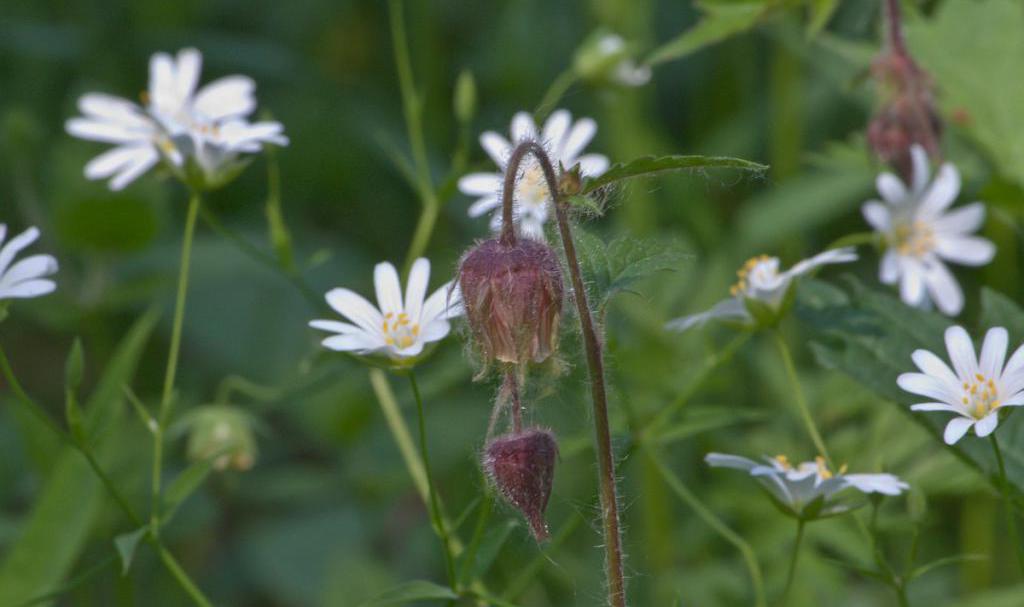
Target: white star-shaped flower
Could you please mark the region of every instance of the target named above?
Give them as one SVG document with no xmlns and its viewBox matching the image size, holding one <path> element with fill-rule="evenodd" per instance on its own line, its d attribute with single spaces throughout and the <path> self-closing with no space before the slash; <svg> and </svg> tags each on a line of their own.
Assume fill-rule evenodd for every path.
<svg viewBox="0 0 1024 607">
<path fill-rule="evenodd" d="M 162 157 L 178 176 L 192 182 L 197 173 L 204 187 L 218 187 L 231 178 L 240 164 L 238 155 L 259 152 L 264 144 L 288 145 L 281 124 L 273 121 L 249 122 L 248 117 L 256 109 L 255 84 L 249 77 L 237 75 L 221 78 L 198 88 L 202 57 L 196 49 L 183 49 L 173 58 L 164 52 L 153 55 L 150 62 L 149 89 L 143 93 L 145 107 L 122 98 L 92 92 L 81 97 L 78 104 L 83 116 L 71 119 L 66 124 L 67 133 L 80 138 L 114 144 L 114 148 L 96 157 L 85 166 L 85 176 L 90 179 L 112 178 L 109 186 L 114 190 L 121 189 L 152 168 Z"/>
<path fill-rule="evenodd" d="M 730 290 L 731 297 L 721 301 L 707 311 L 675 319 L 666 324 L 666 329 L 684 331 L 712 320 L 730 321 L 749 325 L 755 321 L 748 310 L 747 300 L 753 300 L 769 307 L 773 312 L 778 313 L 794 280 L 798 277 L 822 265 L 851 262 L 857 260 L 857 255 L 853 247 L 828 250 L 796 264 L 788 270 L 779 272 L 779 258 L 764 255 L 751 258 L 737 271 L 738 281 Z"/>
<path fill-rule="evenodd" d="M 374 273 L 377 307 L 350 289 L 336 288 L 326 293 L 326 300 L 333 309 L 350 321 L 314 320 L 309 323 L 313 328 L 336 333 L 322 340 L 322 345 L 332 350 L 351 352 L 362 355 L 384 354 L 394 361 L 413 359 L 422 353 L 425 345 L 443 339 L 450 331 L 450 319 L 463 313 L 458 291 L 450 281 L 425 298 L 430 274 L 430 262 L 423 257 L 415 261 L 410 271 L 403 300 L 398 273 L 392 263 L 384 262 L 376 265 Z"/>
<path fill-rule="evenodd" d="M 807 461 L 793 467 L 785 456 L 765 457 L 763 463 L 740 456 L 710 452 L 704 459 L 711 466 L 739 469 L 747 472 L 753 477 L 787 510 L 797 516 L 804 516 L 806 507 L 820 498 L 823 502 L 815 517 L 839 514 L 850 509 L 844 504 L 835 502 L 834 497 L 845 489 L 852 488 L 866 494 L 875 493 L 896 496 L 909 489 L 909 485 L 894 475 L 885 473 L 869 474 L 847 474 L 845 465 L 837 472 L 831 471 L 820 456 L 813 461 Z"/>
<path fill-rule="evenodd" d="M 999 410 L 1003 407 L 1024 405 L 1024 346 L 1017 349 L 1005 365 L 1008 341 L 1007 330 L 1001 327 L 992 328 L 986 333 L 982 347 L 980 360 L 976 357 L 974 346 L 966 330 L 958 325 L 946 329 L 945 342 L 953 369 L 931 351 L 920 349 L 913 353 L 912 360 L 921 372 L 902 373 L 898 378 L 898 385 L 904 390 L 932 400 L 912 405 L 913 411 L 947 411 L 957 415 L 945 426 L 944 441 L 951 445 L 957 442 L 973 427 L 977 436 L 984 437 L 995 431 L 999 422 Z"/>
<path fill-rule="evenodd" d="M 959 172 L 953 164 L 945 162 L 931 180 L 927 154 L 921 146 L 916 145 L 911 148 L 913 178 L 909 188 L 895 175 L 883 172 L 877 179 L 877 188 L 883 200 L 870 200 L 863 205 L 862 212 L 867 222 L 885 239 L 886 249 L 880 264 L 880 280 L 885 284 L 899 284 L 901 299 L 910 306 L 922 306 L 931 300 L 942 313 L 951 316 L 959 315 L 964 303 L 964 295 L 956 279 L 946 265 L 946 261 L 969 266 L 983 266 L 993 260 L 996 250 L 992 241 L 974 235 L 985 219 L 985 205 L 980 202 L 974 202 L 954 210 L 948 210 L 958 196 L 961 185 Z"/>
<path fill-rule="evenodd" d="M 463 176 L 457 184 L 461 193 L 478 198 L 468 209 L 469 216 L 476 218 L 494 210 L 489 227 L 494 231 L 501 229 L 502 217 L 500 197 L 507 161 L 515 145 L 523 141 L 536 140 L 544 146 L 556 171 L 560 166 L 567 170 L 579 163 L 583 177 L 594 177 L 606 171 L 610 163 L 606 155 L 582 153 L 597 131 L 596 122 L 589 118 L 582 118 L 574 122 L 569 111 L 563 109 L 553 112 L 540 131 L 529 113 L 519 112 L 512 119 L 510 140 L 495 132 L 489 131 L 481 134 L 480 144 L 498 167 L 499 172 L 487 173 L 474 173 Z M 514 219 L 524 237 L 544 239 L 543 227 L 549 217 L 551 199 L 541 167 L 530 155 L 523 161 L 514 196 Z"/>
<path fill-rule="evenodd" d="M 37 240 L 40 234 L 37 228 L 31 227 L 3 244 L 7 234 L 7 224 L 0 224 L 0 265 L 0 300 L 32 298 L 48 294 L 56 289 L 55 281 L 45 278 L 58 272 L 58 264 L 54 256 L 43 254 L 33 255 L 16 262 L 14 260 L 17 254 Z"/>
</svg>

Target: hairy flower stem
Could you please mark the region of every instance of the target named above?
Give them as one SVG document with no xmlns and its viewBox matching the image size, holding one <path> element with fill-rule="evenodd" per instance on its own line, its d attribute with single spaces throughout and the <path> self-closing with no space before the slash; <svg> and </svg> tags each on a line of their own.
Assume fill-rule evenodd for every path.
<svg viewBox="0 0 1024 607">
<path fill-rule="evenodd" d="M 782 359 L 803 421 L 810 436 L 817 450 L 832 469 L 833 464 L 824 442 L 811 414 L 806 398 L 801 386 L 790 350 L 779 330 L 774 330 L 773 335 Z"/>
<path fill-rule="evenodd" d="M 610 606 L 624 607 L 626 603 L 621 535 L 615 477 L 615 466 L 610 432 L 602 346 L 598 338 L 579 264 L 569 222 L 567 204 L 562 201 L 554 168 L 544 148 L 536 141 L 526 141 L 518 144 L 513 151 L 506 168 L 503 196 L 503 222 L 501 238 L 504 243 L 508 239 L 515 242 L 512 207 L 515 182 L 521 161 L 529 153 L 538 161 L 543 172 L 555 210 L 560 234 L 570 275 L 585 348 L 592 394 L 596 449 L 598 461 L 601 509 L 606 560 L 606 572 Z"/>
<path fill-rule="evenodd" d="M 797 522 L 797 532 L 788 569 L 786 582 L 779 604 L 782 607 L 786 605 L 788 598 L 794 579 L 804 532 L 805 522 L 802 518 Z"/>
<path fill-rule="evenodd" d="M 893 53 L 902 56 L 908 55 L 903 36 L 901 11 L 899 5 L 899 0 L 884 0 L 884 5 L 885 17 L 887 24 L 887 30 L 890 49 Z"/>
<path fill-rule="evenodd" d="M 426 477 L 429 497 L 429 510 L 433 525 L 441 541 L 446 572 L 450 588 L 455 589 L 457 581 L 451 547 L 451 543 L 447 528 L 441 516 L 437 493 L 432 476 L 427 445 L 424 410 L 422 399 L 414 371 L 410 370 L 408 374 L 417 409 L 420 451 Z"/>
<path fill-rule="evenodd" d="M 1009 481 L 1006 473 L 1004 461 L 998 441 L 994 433 L 989 435 L 990 440 L 997 462 L 999 477 L 999 488 L 1004 500 L 1004 506 L 1006 510 L 1007 522 L 1007 526 L 1010 537 L 1010 542 L 1014 546 L 1020 568 L 1024 573 L 1024 547 L 1019 543 L 1016 521 L 1016 513 L 1011 494 Z"/>
<path fill-rule="evenodd" d="M 502 390 L 507 391 L 507 395 L 513 423 L 513 431 L 517 433 L 521 432 L 522 428 L 522 408 L 517 380 L 515 374 L 514 368 L 509 368 L 506 373 Z"/>
<path fill-rule="evenodd" d="M 196 221 L 200 204 L 200 198 L 198 192 L 191 192 L 184 231 L 175 306 L 170 344 L 156 428 L 154 432 L 154 445 L 152 469 L 150 535 L 155 538 L 159 538 L 163 441 L 163 435 L 169 417 L 179 355 L 190 269 L 191 254 Z"/>
</svg>

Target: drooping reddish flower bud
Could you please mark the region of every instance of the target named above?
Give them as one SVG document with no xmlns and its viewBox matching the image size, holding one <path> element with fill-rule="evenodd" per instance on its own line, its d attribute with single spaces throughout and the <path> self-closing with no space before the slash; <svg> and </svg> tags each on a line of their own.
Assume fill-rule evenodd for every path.
<svg viewBox="0 0 1024 607">
<path fill-rule="evenodd" d="M 521 512 L 529 524 L 535 538 L 541 542 L 549 537 L 544 515 L 551 491 L 558 448 L 554 435 L 546 429 L 531 428 L 524 431 L 500 436 L 487 444 L 483 458 L 483 465 L 489 477 L 504 498 Z"/>
<path fill-rule="evenodd" d="M 485 362 L 496 361 L 511 363 L 543 362 L 557 349 L 558 329 L 564 295 L 561 266 L 555 253 L 547 244 L 532 239 L 522 238 L 509 242 L 499 237 L 479 243 L 462 258 L 459 273 L 459 284 L 469 325 L 476 343 Z"/>
<path fill-rule="evenodd" d="M 940 143 L 942 123 L 936 108 L 933 84 L 929 75 L 913 60 L 903 41 L 898 3 L 893 0 L 887 0 L 886 8 L 889 36 L 888 48 L 872 63 L 872 73 L 879 85 L 882 97 L 879 107 L 868 126 L 867 137 L 869 146 L 880 160 L 893 166 L 909 184 L 912 179 L 912 164 L 910 149 L 915 144 L 922 146 L 931 158 L 940 159 Z"/>
</svg>

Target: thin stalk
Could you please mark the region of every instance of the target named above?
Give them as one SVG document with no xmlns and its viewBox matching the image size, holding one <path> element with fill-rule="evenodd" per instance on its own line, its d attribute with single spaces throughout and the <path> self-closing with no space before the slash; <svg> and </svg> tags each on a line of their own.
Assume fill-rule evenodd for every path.
<svg viewBox="0 0 1024 607">
<path fill-rule="evenodd" d="M 195 604 L 201 607 L 212 607 L 212 603 L 207 599 L 203 593 L 187 574 L 174 557 L 158 540 L 156 544 L 161 560 Z"/>
<path fill-rule="evenodd" d="M 607 396 L 602 348 L 597 335 L 569 223 L 567 204 L 561 202 L 556 173 L 544 148 L 535 141 L 524 141 L 514 149 L 506 167 L 504 187 L 502 241 L 512 238 L 514 243 L 514 228 L 511 220 L 512 194 L 520 163 L 526 154 L 532 154 L 542 168 L 551 199 L 555 209 L 561 238 L 571 279 L 587 360 L 591 390 L 595 431 L 595 449 L 598 460 L 601 509 L 606 560 L 606 573 L 610 606 L 624 607 L 626 603 L 622 545 L 615 474 L 615 466 L 608 415 Z"/>
<path fill-rule="evenodd" d="M 792 553 L 788 569 L 787 578 L 780 602 L 780 606 L 785 606 L 794 580 L 801 544 L 803 537 L 805 522 L 803 519 L 799 519 L 797 525 L 797 531 Z"/>
<path fill-rule="evenodd" d="M 749 572 L 756 607 L 763 607 L 767 604 L 761 571 L 755 554 L 751 546 L 721 520 L 690 491 L 683 483 L 681 479 L 668 468 L 660 456 L 653 447 L 645 445 L 644 449 L 648 454 L 667 484 L 679 498 L 691 508 L 704 522 L 740 552 Z"/>
<path fill-rule="evenodd" d="M 910 605 L 906 590 L 906 588 L 901 584 L 894 587 L 897 596 L 897 600 L 900 607 L 909 607 Z"/>
<path fill-rule="evenodd" d="M 198 212 L 200 205 L 200 195 L 196 192 L 191 192 L 184 231 L 172 331 L 163 387 L 157 420 L 157 427 L 154 433 L 154 444 L 152 474 L 150 532 L 154 538 L 159 538 L 159 530 L 163 444 L 163 433 L 169 417 L 180 349 L 188 286 L 192 246 Z"/>
<path fill-rule="evenodd" d="M 542 98 L 534 112 L 534 117 L 537 122 L 542 122 L 551 112 L 559 101 L 565 94 L 577 81 L 578 77 L 574 69 L 570 68 L 562 72 L 554 79 Z"/>
<path fill-rule="evenodd" d="M 509 368 L 506 372 L 503 389 L 508 391 L 509 405 L 513 422 L 513 431 L 517 433 L 522 432 L 522 406 L 516 377 L 514 369 Z"/>
<path fill-rule="evenodd" d="M 431 471 L 427 443 L 423 402 L 414 371 L 410 370 L 408 374 L 417 409 L 419 433 L 420 451 L 426 477 L 429 500 L 429 508 L 434 527 L 441 541 L 446 571 L 450 587 L 455 590 L 457 582 L 454 564 L 447 527 L 441 517 L 437 494 Z"/>
<path fill-rule="evenodd" d="M 478 551 L 483 540 L 493 508 L 493 494 L 489 488 L 487 479 L 482 477 L 482 485 L 484 493 L 473 535 L 462 557 L 462 565 L 459 575 L 459 584 L 465 586 L 470 578 Z"/>
<path fill-rule="evenodd" d="M 1024 547 L 1019 544 L 1016 520 L 1016 515 L 1009 489 L 1010 489 L 1008 478 L 1006 473 L 1004 461 L 996 435 L 993 432 L 989 437 L 996 459 L 998 468 L 1000 485 L 1000 491 L 1003 497 L 1006 511 L 1007 523 L 1011 543 L 1014 547 L 1017 555 L 1018 563 L 1023 573 L 1024 571 Z"/>
<path fill-rule="evenodd" d="M 890 48 L 893 53 L 904 56 L 908 55 L 905 45 L 902 27 L 901 11 L 899 5 L 899 0 L 884 0 L 885 4 L 885 16 L 887 23 L 887 31 Z"/>
<path fill-rule="evenodd" d="M 779 330 L 774 330 L 773 335 L 786 370 L 802 419 L 811 438 L 817 450 L 832 469 L 833 464 L 824 442 L 813 419 L 805 396 L 800 383 L 790 350 Z"/>
</svg>

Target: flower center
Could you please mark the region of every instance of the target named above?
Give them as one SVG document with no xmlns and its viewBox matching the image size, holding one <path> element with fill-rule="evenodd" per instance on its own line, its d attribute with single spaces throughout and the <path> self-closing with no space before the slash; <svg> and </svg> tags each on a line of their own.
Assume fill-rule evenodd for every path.
<svg viewBox="0 0 1024 607">
<path fill-rule="evenodd" d="M 896 223 L 890 237 L 890 243 L 900 255 L 920 258 L 931 252 L 935 247 L 935 240 L 934 231 L 928 223 L 917 220 L 918 221 Z"/>
<path fill-rule="evenodd" d="M 382 325 L 382 329 L 385 339 L 385 343 L 390 346 L 395 346 L 401 349 L 406 349 L 414 344 L 420 332 L 420 327 L 418 323 L 412 323 L 405 312 L 396 314 L 389 312 L 384 317 Z"/>
<path fill-rule="evenodd" d="M 548 188 L 541 166 L 535 162 L 530 164 L 525 168 L 516 188 L 517 199 L 522 208 L 522 212 L 535 212 L 544 208 L 550 198 Z"/>
<path fill-rule="evenodd" d="M 819 455 L 815 459 L 815 463 L 817 467 L 818 475 L 821 479 L 826 480 L 832 478 L 836 475 L 829 469 L 824 457 Z M 843 475 L 847 470 L 847 464 L 842 464 L 838 471 L 838 475 Z"/>
<path fill-rule="evenodd" d="M 971 381 L 964 381 L 962 385 L 964 393 L 961 401 L 971 415 L 977 419 L 981 419 L 1000 406 L 999 391 L 993 379 L 977 372 Z"/>
<path fill-rule="evenodd" d="M 734 297 L 744 294 L 748 294 L 759 287 L 770 291 L 777 280 L 778 274 L 778 259 L 765 255 L 761 255 L 749 259 L 737 272 L 738 281 L 730 289 L 730 294 Z"/>
<path fill-rule="evenodd" d="M 779 454 L 774 458 L 779 465 L 785 470 L 789 470 L 793 468 L 789 461 L 787 456 L 783 454 Z"/>
</svg>

